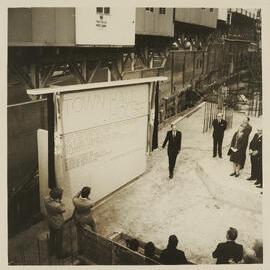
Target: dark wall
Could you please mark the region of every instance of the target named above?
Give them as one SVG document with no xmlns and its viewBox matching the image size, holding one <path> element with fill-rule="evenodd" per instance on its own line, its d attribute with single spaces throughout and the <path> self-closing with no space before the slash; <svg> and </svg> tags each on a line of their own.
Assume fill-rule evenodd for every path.
<svg viewBox="0 0 270 270">
<path fill-rule="evenodd" d="M 9 106 L 8 109 L 8 187 L 10 191 L 19 188 L 22 183 L 37 168 L 38 164 L 37 141 L 37 129 L 42 128 L 46 128 L 47 124 L 47 108 L 46 101 L 38 101 L 38 102 L 22 104 L 17 106 Z"/>
<path fill-rule="evenodd" d="M 9 44 L 17 45 L 21 43 L 25 45 L 30 44 L 41 44 L 47 45 L 51 44 L 66 45 L 75 44 L 75 8 L 8 8 L 8 40 Z"/>
</svg>

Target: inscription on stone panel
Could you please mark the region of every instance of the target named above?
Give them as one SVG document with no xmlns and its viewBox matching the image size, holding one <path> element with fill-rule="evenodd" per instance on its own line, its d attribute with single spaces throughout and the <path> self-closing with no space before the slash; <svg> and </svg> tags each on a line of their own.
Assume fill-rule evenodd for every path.
<svg viewBox="0 0 270 270">
<path fill-rule="evenodd" d="M 148 114 L 148 92 L 146 86 L 130 86 L 128 87 L 122 87 L 118 89 L 92 91 L 66 94 L 62 96 L 61 105 L 61 111 L 63 122 L 63 133 L 66 133 L 74 131 L 107 124 L 112 122 L 121 121 L 142 116 Z"/>
<path fill-rule="evenodd" d="M 84 166 L 90 163 L 105 160 L 110 160 L 122 158 L 126 155 L 145 148 L 141 143 L 144 139 L 146 135 L 147 118 L 145 117 L 141 117 L 108 124 L 103 126 L 78 131 L 62 135 L 65 168 L 67 171 L 73 169 Z M 138 130 L 142 130 L 141 129 L 145 131 L 138 134 Z"/>
</svg>

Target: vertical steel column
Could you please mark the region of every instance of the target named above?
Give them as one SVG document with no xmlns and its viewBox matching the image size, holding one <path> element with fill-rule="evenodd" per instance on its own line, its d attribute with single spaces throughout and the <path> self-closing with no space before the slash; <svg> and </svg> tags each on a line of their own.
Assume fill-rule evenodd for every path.
<svg viewBox="0 0 270 270">
<path fill-rule="evenodd" d="M 172 59 L 171 60 L 171 94 L 173 94 L 174 88 L 174 52 L 172 52 L 171 55 Z"/>
<path fill-rule="evenodd" d="M 72 264 L 73 264 L 74 258 L 73 244 L 73 240 L 72 225 L 72 221 L 73 220 L 69 221 L 69 229 L 70 243 L 70 248 Z"/>
<path fill-rule="evenodd" d="M 214 71 L 216 67 L 216 59 L 217 51 L 215 46 L 214 51 Z"/>
<path fill-rule="evenodd" d="M 152 151 L 157 148 L 158 148 L 158 135 L 159 115 L 159 82 L 156 83 L 155 96 L 155 103 L 154 107 L 155 111 L 154 122 L 153 132 L 152 147 Z"/>
<path fill-rule="evenodd" d="M 205 106 L 204 111 L 204 115 L 203 128 L 203 134 L 206 130 L 205 126 L 206 122 L 206 116 L 207 108 L 207 104 L 205 101 L 205 105 L 203 106 Z"/>
<path fill-rule="evenodd" d="M 178 95 L 175 95 L 174 100 L 174 105 L 175 109 L 174 107 L 175 111 L 174 109 L 174 115 L 177 115 L 178 113 L 178 104 L 179 100 Z"/>
<path fill-rule="evenodd" d="M 204 68 L 205 62 L 205 53 L 203 50 L 203 61 L 202 70 L 202 74 L 204 74 L 204 72 L 205 66 Z"/>
<path fill-rule="evenodd" d="M 89 74 L 88 69 L 87 61 L 85 59 L 83 62 L 82 60 L 81 67 L 82 75 L 84 79 L 85 84 L 86 83 L 88 79 L 88 72 Z"/>
<path fill-rule="evenodd" d="M 151 136 L 152 132 L 151 123 L 150 125 L 151 119 L 151 102 L 152 96 L 154 89 L 154 83 L 149 83 L 148 86 L 148 116 L 147 133 L 147 144 L 146 151 L 149 156 L 152 148 L 152 138 Z"/>
<path fill-rule="evenodd" d="M 207 61 L 206 72 L 209 72 L 209 57 L 210 51 L 208 48 L 207 55 Z"/>
<path fill-rule="evenodd" d="M 221 77 L 225 76 L 224 75 L 224 71 L 226 66 L 225 61 L 225 56 L 224 49 L 225 51 L 224 46 L 224 42 L 222 45 L 222 64 L 221 73 Z"/>
<path fill-rule="evenodd" d="M 194 51 L 193 54 L 193 75 L 192 82 L 195 78 L 195 75 L 196 63 L 195 64 L 196 60 L 196 51 Z"/>
<path fill-rule="evenodd" d="M 131 54 L 130 52 L 131 66 L 131 71 L 134 71 L 135 69 L 135 54 L 133 51 Z"/>
<path fill-rule="evenodd" d="M 47 104 L 48 124 L 48 184 L 49 188 L 52 188 L 56 186 L 55 171 L 55 152 L 54 133 L 54 105 L 53 94 L 48 94 L 47 97 Z"/>
<path fill-rule="evenodd" d="M 111 80 L 111 72 L 110 68 L 107 68 L 107 81 L 110 82 Z"/>
<path fill-rule="evenodd" d="M 32 64 L 30 67 L 30 78 L 32 83 L 34 87 L 35 88 L 39 88 L 40 86 L 40 76 L 39 69 L 38 65 Z"/>
<path fill-rule="evenodd" d="M 183 69 L 183 77 L 182 75 L 183 88 L 185 85 L 185 67 L 186 57 L 186 53 L 184 50 L 184 54 Z"/>
<path fill-rule="evenodd" d="M 37 243 L 38 253 L 38 260 L 39 266 L 41 263 L 41 256 L 40 247 L 40 243 L 39 239 L 37 239 Z"/>
</svg>

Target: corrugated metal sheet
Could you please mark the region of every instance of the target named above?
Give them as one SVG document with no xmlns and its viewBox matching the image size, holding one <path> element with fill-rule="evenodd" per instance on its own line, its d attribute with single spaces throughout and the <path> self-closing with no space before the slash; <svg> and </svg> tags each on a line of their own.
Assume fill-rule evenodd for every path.
<svg viewBox="0 0 270 270">
<path fill-rule="evenodd" d="M 8 11 L 8 42 L 31 42 L 32 40 L 32 13 L 30 8 L 9 8 Z"/>
<path fill-rule="evenodd" d="M 162 36 L 173 37 L 174 33 L 173 12 L 173 8 L 153 8 L 146 10 L 146 8 L 136 8 L 136 29 L 135 26 L 135 9 L 132 7 L 126 8 L 108 7 L 110 10 L 108 14 L 103 14 L 97 11 L 96 7 L 90 8 L 30 8 L 32 9 L 19 8 L 9 9 L 9 44 L 16 45 L 38 45 L 67 46 L 84 45 L 103 46 L 111 45 L 122 46 L 133 46 L 135 42 L 135 34 Z M 206 26 L 212 28 L 216 27 L 218 13 L 218 9 L 200 8 L 176 8 L 176 21 Z"/>
<path fill-rule="evenodd" d="M 135 45 L 135 9 L 132 7 L 121 8 L 113 7 L 101 7 L 101 12 L 94 7 L 88 8 L 76 8 L 76 44 L 80 45 L 117 46 L 131 46 Z M 109 9 L 107 11 L 104 9 Z"/>
<path fill-rule="evenodd" d="M 8 39 L 9 45 L 18 45 L 22 46 L 25 45 L 29 46 L 56 45 L 62 46 L 69 45 L 75 45 L 75 8 L 10 8 L 8 12 L 8 19 L 9 23 L 8 28 Z"/>
<path fill-rule="evenodd" d="M 173 8 L 166 8 L 165 10 L 165 14 L 160 14 L 160 9 L 158 8 L 153 8 L 153 12 L 149 11 L 151 10 L 146 10 L 146 8 L 136 8 L 136 34 L 144 35 L 148 35 L 163 36 L 173 37 L 174 33 L 173 14 Z"/>
<path fill-rule="evenodd" d="M 216 28 L 218 12 L 218 9 L 202 8 L 176 8 L 175 15 L 175 21 L 199 25 L 214 28 Z"/>
<path fill-rule="evenodd" d="M 75 8 L 56 8 L 55 11 L 55 17 L 56 19 L 55 24 L 56 32 L 55 30 L 56 36 L 56 43 L 74 43 L 75 45 Z"/>
<path fill-rule="evenodd" d="M 32 42 L 35 43 L 54 43 L 56 42 L 55 21 L 56 21 L 55 16 L 55 8 L 33 8 L 32 11 Z"/>
</svg>

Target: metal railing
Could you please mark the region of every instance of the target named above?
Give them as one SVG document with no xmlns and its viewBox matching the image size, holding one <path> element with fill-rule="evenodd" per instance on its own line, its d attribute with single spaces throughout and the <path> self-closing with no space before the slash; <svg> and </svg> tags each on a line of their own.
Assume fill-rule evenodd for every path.
<svg viewBox="0 0 270 270">
<path fill-rule="evenodd" d="M 77 259 L 77 239 L 75 226 L 73 220 L 69 218 L 66 222 L 63 229 L 63 249 L 66 256 L 62 258 L 58 258 L 54 256 L 49 256 L 49 232 L 45 231 L 38 235 L 37 239 L 34 239 L 29 243 L 9 250 L 8 258 L 10 265 L 69 265 L 78 264 L 79 262 Z"/>
<path fill-rule="evenodd" d="M 83 226 L 76 225 L 72 218 L 65 222 L 63 232 L 63 250 L 66 255 L 64 258 L 59 258 L 49 255 L 49 232 L 46 231 L 42 233 L 28 245 L 24 245 L 15 249 L 9 251 L 9 265 L 159 265 L 158 259 L 161 252 L 161 250 L 156 247 L 155 256 L 156 260 L 147 257 L 143 255 L 145 243 L 139 240 L 140 246 L 138 252 L 131 250 L 118 240 L 115 238 L 105 237 L 97 233 L 92 231 L 88 225 Z M 126 234 L 124 238 L 125 240 L 128 236 Z M 189 262 L 190 265 L 195 263 Z"/>
<path fill-rule="evenodd" d="M 217 113 L 221 112 L 223 114 L 224 118 L 227 122 L 227 128 L 232 128 L 233 118 L 233 110 L 230 108 L 224 106 L 221 108 L 219 108 L 217 103 L 211 102 L 206 102 L 205 105 L 204 118 L 203 127 L 203 131 L 204 133 L 207 132 L 212 129 L 212 123 L 213 121 L 216 117 Z"/>
</svg>

